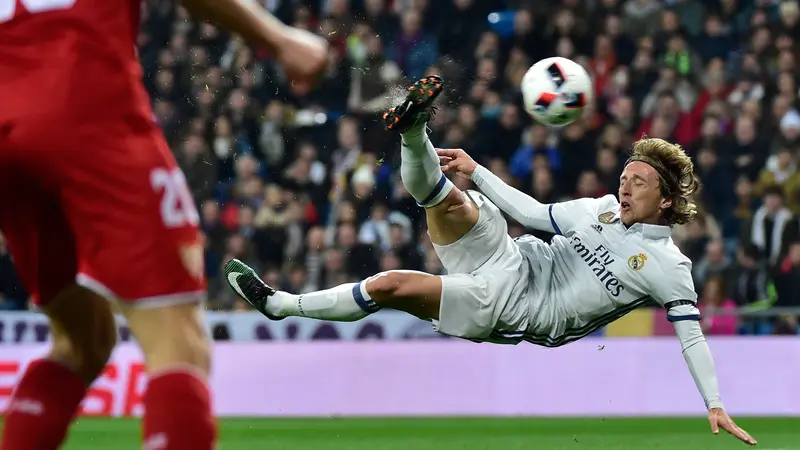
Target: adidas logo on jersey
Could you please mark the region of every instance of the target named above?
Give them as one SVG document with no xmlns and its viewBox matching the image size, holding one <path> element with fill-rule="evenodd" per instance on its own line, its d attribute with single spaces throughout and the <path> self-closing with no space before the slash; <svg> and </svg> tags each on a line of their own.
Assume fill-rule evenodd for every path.
<svg viewBox="0 0 800 450">
<path fill-rule="evenodd" d="M 601 233 L 603 229 L 601 225 L 597 224 L 592 224 L 591 227 L 593 229 L 599 233 Z"/>
</svg>

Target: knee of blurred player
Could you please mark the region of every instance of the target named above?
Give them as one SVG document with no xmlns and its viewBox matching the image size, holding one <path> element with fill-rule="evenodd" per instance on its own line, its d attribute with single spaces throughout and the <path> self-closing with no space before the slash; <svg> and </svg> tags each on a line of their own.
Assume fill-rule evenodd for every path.
<svg viewBox="0 0 800 450">
<path fill-rule="evenodd" d="M 207 378 L 210 368 L 210 339 L 202 318 L 202 308 L 194 304 L 180 304 L 154 308 L 142 308 L 130 307 L 123 309 L 131 330 L 142 348 L 150 375 L 178 367 L 192 370 L 203 378 Z"/>
<path fill-rule="evenodd" d="M 50 317 L 51 327 L 52 349 L 46 358 L 63 364 L 80 377 L 88 387 L 103 370 L 112 352 L 117 340 L 116 322 L 108 300 L 86 289 L 76 285 L 64 290 L 48 303 L 45 312 Z"/>
<path fill-rule="evenodd" d="M 116 342 L 116 326 L 111 306 L 105 298 L 79 286 L 69 286 L 45 302 L 44 312 L 49 316 L 51 325 L 52 349 L 45 358 L 31 362 L 16 388 L 5 415 L 4 429 L 0 446 L 3 450 L 33 450 L 58 448 L 64 439 L 70 421 L 74 417 L 87 388 L 96 378 L 104 368 Z"/>
</svg>

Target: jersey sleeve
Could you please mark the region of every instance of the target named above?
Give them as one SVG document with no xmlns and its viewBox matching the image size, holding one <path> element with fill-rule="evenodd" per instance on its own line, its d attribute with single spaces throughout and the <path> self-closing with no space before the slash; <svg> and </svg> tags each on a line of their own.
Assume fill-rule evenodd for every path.
<svg viewBox="0 0 800 450">
<path fill-rule="evenodd" d="M 724 407 L 721 401 L 714 361 L 700 325 L 697 321 L 677 321 L 673 323 L 676 334 L 680 341 L 684 358 L 697 387 L 702 396 L 707 409 L 720 408 Z"/>
<path fill-rule="evenodd" d="M 691 272 L 691 263 L 688 259 L 684 258 L 679 260 L 662 263 L 658 271 L 654 273 L 651 282 L 652 288 L 651 297 L 667 310 L 667 317 L 670 322 L 675 322 L 687 320 L 700 320 L 700 313 L 697 307 L 697 295 L 694 289 L 694 284 Z"/>
<path fill-rule="evenodd" d="M 548 205 L 540 203 L 532 197 L 512 187 L 484 167 L 478 165 L 472 175 L 472 180 L 481 192 L 489 198 L 497 207 L 524 227 L 554 233 L 550 219 Z"/>
<path fill-rule="evenodd" d="M 548 205 L 549 218 L 552 226 L 556 234 L 564 235 L 577 228 L 581 223 L 585 223 L 588 220 L 596 220 L 599 215 L 608 212 L 617 213 L 617 203 L 616 198 L 612 195 L 607 195 L 599 199 L 593 198 L 584 198 L 563 202 L 555 203 Z"/>
</svg>

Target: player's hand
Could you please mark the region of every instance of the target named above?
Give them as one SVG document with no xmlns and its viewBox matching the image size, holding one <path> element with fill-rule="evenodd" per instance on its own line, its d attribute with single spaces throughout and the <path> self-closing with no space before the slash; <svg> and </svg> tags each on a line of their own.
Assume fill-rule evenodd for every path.
<svg viewBox="0 0 800 450">
<path fill-rule="evenodd" d="M 281 45 L 277 45 L 275 57 L 281 65 L 290 81 L 292 90 L 298 94 L 305 94 L 311 90 L 324 72 L 328 63 L 328 55 L 329 45 L 325 39 L 308 31 L 292 27 L 286 27 Z"/>
<path fill-rule="evenodd" d="M 712 433 L 716 435 L 719 433 L 720 428 L 749 445 L 756 445 L 757 441 L 745 431 L 735 424 L 733 420 L 729 416 L 722 408 L 714 408 L 709 411 L 708 418 L 711 428 Z"/>
<path fill-rule="evenodd" d="M 465 152 L 461 149 L 436 149 L 439 158 L 442 171 L 446 173 L 453 173 L 468 179 L 471 179 L 473 173 L 477 167 L 477 163 Z"/>
</svg>

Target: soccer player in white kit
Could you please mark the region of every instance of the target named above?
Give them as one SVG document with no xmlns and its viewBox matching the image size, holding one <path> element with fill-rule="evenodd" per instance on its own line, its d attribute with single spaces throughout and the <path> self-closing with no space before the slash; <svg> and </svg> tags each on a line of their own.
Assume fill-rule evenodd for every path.
<svg viewBox="0 0 800 450">
<path fill-rule="evenodd" d="M 514 344 L 525 341 L 548 347 L 558 347 L 586 336 L 652 300 L 665 308 L 681 343 L 686 362 L 707 407 L 713 433 L 722 428 L 751 446 L 757 442 L 729 418 L 720 399 L 713 359 L 700 326 L 690 262 L 671 241 L 671 225 L 690 222 L 696 213 L 691 198 L 697 189 L 691 160 L 680 147 L 659 139 L 644 139 L 637 142 L 620 178 L 619 202 L 612 194 L 599 199 L 586 198 L 555 204 L 543 204 L 510 186 L 471 159 L 463 150 L 435 150 L 427 136 L 426 124 L 434 110 L 433 103 L 444 85 L 439 77 L 431 76 L 414 83 L 404 103 L 384 114 L 386 128 L 402 134 L 401 174 L 405 187 L 425 210 L 430 240 L 449 275 L 438 276 L 412 271 L 387 271 L 361 281 L 299 296 L 269 288 L 252 269 L 235 259 L 225 265 L 229 286 L 258 310 L 274 321 L 291 315 L 333 321 L 356 321 L 384 307 L 401 310 L 432 321 L 440 333 L 480 342 Z M 525 227 L 556 233 L 550 245 L 532 236 L 511 239 L 502 210 Z M 481 191 L 461 192 L 443 173 L 450 172 L 471 179 Z"/>
</svg>

